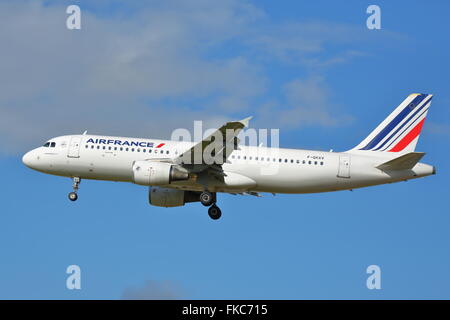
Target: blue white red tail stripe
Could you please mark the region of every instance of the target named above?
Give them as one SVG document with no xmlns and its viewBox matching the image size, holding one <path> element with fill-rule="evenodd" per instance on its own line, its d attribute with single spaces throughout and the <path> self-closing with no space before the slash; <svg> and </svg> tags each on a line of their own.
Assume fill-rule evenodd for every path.
<svg viewBox="0 0 450 320">
<path fill-rule="evenodd" d="M 423 118 L 412 130 L 408 132 L 408 134 L 399 141 L 393 148 L 388 151 L 390 152 L 398 152 L 403 150 L 413 141 L 418 137 L 422 128 L 425 118 Z"/>
<path fill-rule="evenodd" d="M 389 136 L 384 142 L 376 148 L 372 150 L 376 151 L 381 149 L 387 144 L 385 143 L 391 142 L 390 145 L 394 141 L 391 139 L 409 123 L 410 125 L 412 124 L 411 120 L 415 118 L 415 117 L 419 112 L 423 112 L 419 115 L 419 119 L 421 115 L 428 110 L 428 106 L 432 98 L 432 96 L 431 96 L 425 100 L 420 107 L 416 108 L 417 110 L 405 121 L 391 134 Z M 387 147 L 382 150 L 384 150 L 389 146 L 389 144 Z M 399 135 L 401 136 L 403 132 Z"/>
<path fill-rule="evenodd" d="M 417 142 L 432 99 L 432 95 L 426 94 L 411 94 L 379 125 L 357 146 L 352 151 L 359 151 L 396 152 L 410 152 L 414 151 Z"/>
<path fill-rule="evenodd" d="M 388 142 L 390 142 L 380 151 L 385 151 L 391 147 L 398 139 L 398 138 L 403 136 L 404 134 L 410 130 L 412 126 L 417 124 L 421 119 L 425 118 L 428 110 L 428 107 L 427 107 L 412 121 L 408 122 L 409 124 L 402 130 L 400 134 L 399 134 L 394 138 L 389 140 Z M 407 124 L 406 121 L 405 124 Z"/>
<path fill-rule="evenodd" d="M 421 94 L 414 98 L 412 102 L 411 102 L 405 107 L 403 109 L 394 119 L 375 136 L 366 146 L 359 150 L 370 150 L 377 146 L 377 144 L 397 126 L 415 107 L 424 99 L 427 95 Z"/>
</svg>

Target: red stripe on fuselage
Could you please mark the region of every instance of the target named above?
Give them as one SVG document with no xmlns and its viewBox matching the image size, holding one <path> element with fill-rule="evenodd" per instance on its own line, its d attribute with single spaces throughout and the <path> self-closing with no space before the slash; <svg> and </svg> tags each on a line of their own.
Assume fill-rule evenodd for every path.
<svg viewBox="0 0 450 320">
<path fill-rule="evenodd" d="M 410 132 L 391 149 L 390 148 L 389 152 L 397 152 L 401 151 L 413 141 L 420 134 L 425 118 L 419 122 Z"/>
<path fill-rule="evenodd" d="M 165 145 L 165 143 L 162 143 L 157 146 L 155 147 L 158 148 L 159 148 Z"/>
</svg>

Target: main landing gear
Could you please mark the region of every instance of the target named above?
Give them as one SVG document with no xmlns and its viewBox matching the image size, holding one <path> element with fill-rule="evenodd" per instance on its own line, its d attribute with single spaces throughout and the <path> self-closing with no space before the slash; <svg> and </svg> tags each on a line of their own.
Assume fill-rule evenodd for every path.
<svg viewBox="0 0 450 320">
<path fill-rule="evenodd" d="M 200 194 L 200 202 L 205 206 L 209 206 L 208 213 L 211 219 L 216 220 L 220 218 L 221 216 L 221 212 L 220 208 L 216 205 L 216 192 L 212 193 L 207 191 L 205 191 Z"/>
<path fill-rule="evenodd" d="M 79 183 L 80 185 L 81 179 L 78 177 L 73 177 L 73 192 L 70 192 L 68 195 L 69 200 L 74 201 L 76 201 L 78 198 L 77 192 L 79 188 Z"/>
<path fill-rule="evenodd" d="M 221 211 L 219 207 L 215 204 L 213 204 L 208 210 L 208 215 L 209 215 L 211 219 L 216 220 L 220 218 L 221 216 Z"/>
</svg>

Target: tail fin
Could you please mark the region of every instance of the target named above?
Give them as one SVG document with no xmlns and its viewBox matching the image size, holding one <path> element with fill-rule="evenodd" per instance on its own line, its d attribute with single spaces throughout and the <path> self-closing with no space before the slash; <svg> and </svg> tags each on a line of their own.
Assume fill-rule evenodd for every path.
<svg viewBox="0 0 450 320">
<path fill-rule="evenodd" d="M 431 103 L 432 95 L 426 94 L 410 94 L 405 100 L 358 145 L 350 151 L 392 152 L 396 152 L 402 154 L 414 151 L 419 138 L 422 127 Z"/>
</svg>

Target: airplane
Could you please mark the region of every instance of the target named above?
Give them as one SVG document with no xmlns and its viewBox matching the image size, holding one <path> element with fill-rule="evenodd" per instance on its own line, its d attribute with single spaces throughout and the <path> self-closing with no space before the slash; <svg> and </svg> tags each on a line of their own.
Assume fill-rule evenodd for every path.
<svg viewBox="0 0 450 320">
<path fill-rule="evenodd" d="M 410 95 L 362 141 L 353 148 L 343 152 L 333 152 L 240 145 L 238 135 L 249 123 L 250 117 L 240 121 L 228 122 L 211 135 L 199 142 L 164 140 L 91 135 L 86 133 L 75 135 L 58 136 L 47 141 L 41 146 L 26 153 L 21 161 L 28 167 L 43 173 L 72 178 L 74 190 L 67 195 L 71 201 L 77 200 L 79 186 L 82 179 L 90 179 L 129 182 L 149 187 L 148 200 L 151 205 L 163 207 L 176 207 L 192 202 L 199 202 L 208 208 L 209 217 L 217 221 L 222 214 L 217 204 L 217 193 L 224 193 L 259 196 L 263 193 L 303 194 L 347 190 L 408 180 L 427 176 L 437 173 L 434 166 L 419 162 L 426 153 L 414 151 L 431 102 L 432 94 L 414 94 Z M 205 153 L 212 145 L 216 146 L 212 152 Z"/>
</svg>

